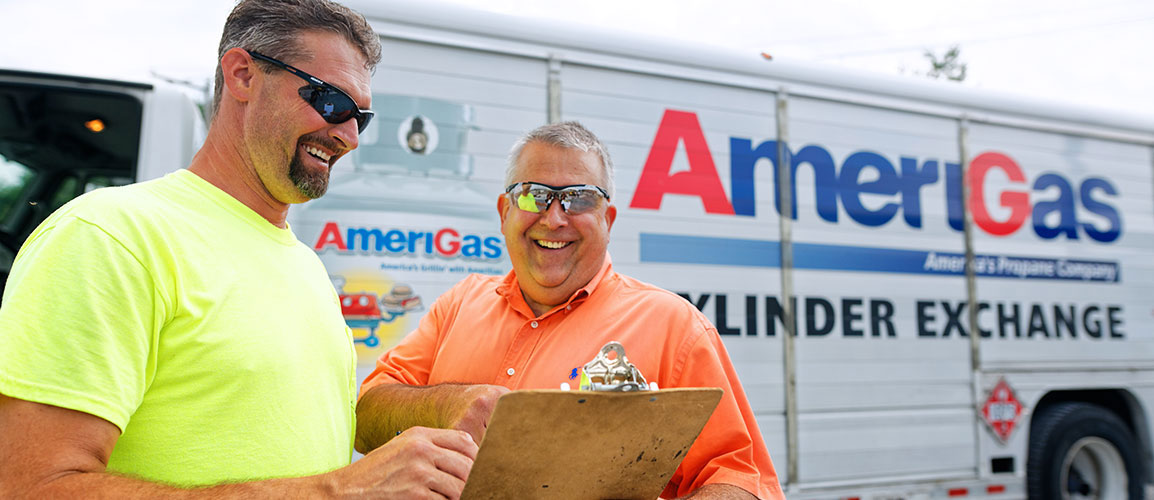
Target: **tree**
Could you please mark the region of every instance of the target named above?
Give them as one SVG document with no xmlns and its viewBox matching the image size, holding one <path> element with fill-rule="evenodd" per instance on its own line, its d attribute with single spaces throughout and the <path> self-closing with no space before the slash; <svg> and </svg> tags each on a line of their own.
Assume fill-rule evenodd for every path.
<svg viewBox="0 0 1154 500">
<path fill-rule="evenodd" d="M 924 51 L 924 57 L 930 60 L 931 70 L 925 75 L 931 78 L 939 79 L 944 78 L 953 81 L 962 82 L 966 77 L 967 63 L 960 61 L 960 48 L 957 44 L 950 46 L 940 58 L 932 51 L 928 49 Z"/>
</svg>

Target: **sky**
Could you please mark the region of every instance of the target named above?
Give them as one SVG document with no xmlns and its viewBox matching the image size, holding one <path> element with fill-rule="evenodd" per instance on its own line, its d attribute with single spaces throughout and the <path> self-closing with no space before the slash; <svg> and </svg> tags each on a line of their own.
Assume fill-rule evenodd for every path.
<svg viewBox="0 0 1154 500">
<path fill-rule="evenodd" d="M 973 0 L 947 2 L 936 0 L 874 0 L 867 2 L 843 0 L 439 0 L 449 4 L 522 16 L 557 19 L 643 35 L 718 46 L 753 54 L 767 52 L 777 60 L 799 61 L 922 78 L 930 67 L 924 51 L 942 53 L 956 44 L 968 74 L 962 85 L 1124 113 L 1138 114 L 1154 120 L 1154 0 Z M 204 86 L 211 78 L 221 26 L 235 0 L 0 0 L 0 68 L 15 68 L 137 80 L 156 75 Z"/>
</svg>

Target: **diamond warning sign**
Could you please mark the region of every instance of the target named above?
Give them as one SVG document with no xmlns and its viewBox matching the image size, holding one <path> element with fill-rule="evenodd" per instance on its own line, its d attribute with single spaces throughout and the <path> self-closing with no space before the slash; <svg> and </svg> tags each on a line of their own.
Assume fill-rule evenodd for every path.
<svg viewBox="0 0 1154 500">
<path fill-rule="evenodd" d="M 1004 443 L 1008 440 L 1014 429 L 1019 418 L 1024 410 L 1024 407 L 1005 380 L 1001 379 L 992 390 L 982 406 L 980 410 L 983 419 L 989 426 L 997 437 Z"/>
</svg>

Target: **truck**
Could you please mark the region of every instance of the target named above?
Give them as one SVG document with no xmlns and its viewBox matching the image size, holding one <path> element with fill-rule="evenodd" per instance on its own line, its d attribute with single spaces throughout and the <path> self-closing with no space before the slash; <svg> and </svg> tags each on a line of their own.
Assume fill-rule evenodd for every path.
<svg viewBox="0 0 1154 500">
<path fill-rule="evenodd" d="M 546 122 L 579 120 L 606 142 L 615 165 L 617 217 L 609 249 L 615 270 L 678 293 L 712 320 L 730 353 L 789 499 L 1003 498 L 1154 498 L 1154 119 L 972 88 L 956 84 L 848 71 L 562 23 L 526 19 L 429 2 L 349 0 L 381 36 L 384 58 L 372 78 L 372 107 L 378 115 L 360 137 L 360 147 L 333 167 L 328 194 L 290 210 L 289 223 L 299 239 L 317 252 L 331 275 L 359 352 L 358 377 L 367 376 L 378 356 L 412 330 L 435 298 L 470 273 L 500 275 L 510 271 L 496 210 L 510 147 L 521 134 Z M 123 179 L 153 178 L 181 164 L 143 161 L 152 130 L 185 126 L 171 119 L 141 122 L 140 159 Z"/>
</svg>

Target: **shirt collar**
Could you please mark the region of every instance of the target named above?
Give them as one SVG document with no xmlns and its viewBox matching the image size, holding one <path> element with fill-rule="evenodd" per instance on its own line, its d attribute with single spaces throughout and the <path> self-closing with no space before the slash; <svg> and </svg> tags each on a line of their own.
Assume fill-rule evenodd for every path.
<svg viewBox="0 0 1154 500">
<path fill-rule="evenodd" d="M 567 307 L 575 307 L 591 295 L 610 273 L 612 265 L 611 256 L 606 252 L 602 267 L 586 285 L 579 289 L 564 303 L 559 305 L 542 315 L 542 317 L 548 316 L 560 309 Z M 520 289 L 514 269 L 510 271 L 497 286 L 495 292 L 506 299 L 511 307 L 527 317 L 535 317 L 525 300 Z"/>
</svg>

